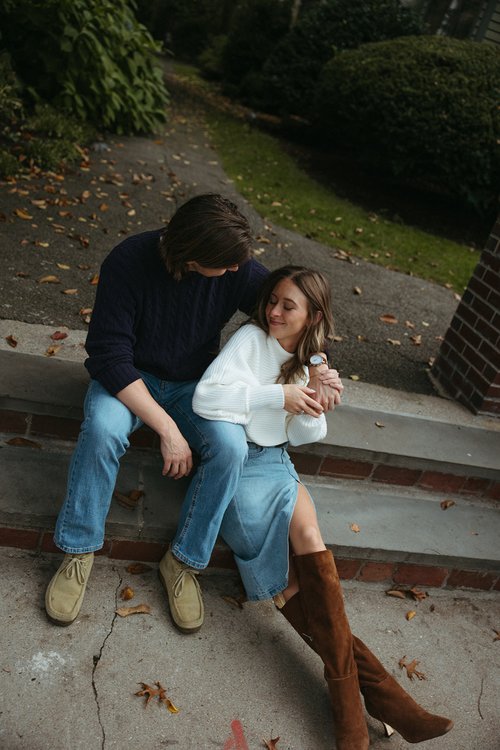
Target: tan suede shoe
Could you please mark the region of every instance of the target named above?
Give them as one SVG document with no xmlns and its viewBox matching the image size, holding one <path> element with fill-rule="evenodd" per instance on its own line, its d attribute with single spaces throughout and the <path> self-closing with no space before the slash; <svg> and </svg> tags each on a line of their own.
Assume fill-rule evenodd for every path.
<svg viewBox="0 0 500 750">
<path fill-rule="evenodd" d="M 46 612 L 49 619 L 57 625 L 66 626 L 71 624 L 78 616 L 81 606 L 93 563 L 94 552 L 78 555 L 66 554 L 58 570 L 51 580 L 46 590 L 45 601 Z"/>
<path fill-rule="evenodd" d="M 197 632 L 203 623 L 204 617 L 204 607 L 200 587 L 196 577 L 198 572 L 175 558 L 169 549 L 160 562 L 159 569 L 159 577 L 167 593 L 173 622 L 180 631 L 187 634 Z"/>
</svg>

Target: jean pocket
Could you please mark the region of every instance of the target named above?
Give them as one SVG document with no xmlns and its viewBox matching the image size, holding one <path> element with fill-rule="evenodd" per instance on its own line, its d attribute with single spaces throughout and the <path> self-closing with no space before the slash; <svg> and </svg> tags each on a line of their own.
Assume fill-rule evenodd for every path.
<svg viewBox="0 0 500 750">
<path fill-rule="evenodd" d="M 262 446 L 258 445 L 254 443 L 248 442 L 248 458 L 254 459 L 259 457 L 265 454 L 266 448 Z"/>
</svg>

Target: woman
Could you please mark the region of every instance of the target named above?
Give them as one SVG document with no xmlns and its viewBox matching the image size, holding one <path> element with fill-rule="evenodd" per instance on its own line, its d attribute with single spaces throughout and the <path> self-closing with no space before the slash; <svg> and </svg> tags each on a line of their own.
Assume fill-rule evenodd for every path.
<svg viewBox="0 0 500 750">
<path fill-rule="evenodd" d="M 289 266 L 273 271 L 264 283 L 253 319 L 238 330 L 206 372 L 197 386 L 193 401 L 194 411 L 206 418 L 244 424 L 249 445 L 248 457 L 237 492 L 224 517 L 220 534 L 232 548 L 249 600 L 273 598 L 280 611 L 323 660 L 330 695 L 338 750 L 367 750 L 369 741 L 359 690 L 363 693 L 367 712 L 384 723 L 388 735 L 394 726 L 408 742 L 418 742 L 445 734 L 454 726 L 450 720 L 425 712 L 401 687 L 360 640 L 352 636 L 344 608 L 340 584 L 332 554 L 324 545 L 312 500 L 298 478 L 285 449 L 288 442 L 295 445 L 322 439 L 326 434 L 326 420 L 308 385 L 309 367 L 328 368 L 321 350 L 334 333 L 328 284 L 322 275 L 307 268 Z"/>
</svg>

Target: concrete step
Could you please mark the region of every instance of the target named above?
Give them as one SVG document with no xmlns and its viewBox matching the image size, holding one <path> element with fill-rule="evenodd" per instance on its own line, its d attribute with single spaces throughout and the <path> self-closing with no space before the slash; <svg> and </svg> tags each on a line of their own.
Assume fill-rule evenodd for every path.
<svg viewBox="0 0 500 750">
<path fill-rule="evenodd" d="M 369 581 L 385 580 L 397 584 L 416 584 L 432 586 L 464 586 L 488 590 L 500 587 L 500 550 L 498 546 L 500 527 L 500 512 L 495 502 L 452 495 L 446 498 L 455 502 L 446 510 L 442 509 L 439 498 L 434 494 L 420 490 L 388 487 L 378 484 L 364 485 L 356 481 L 315 479 L 304 476 L 303 480 L 314 499 L 326 544 L 335 551 L 341 577 Z M 5 434 L 0 441 L 0 544 L 50 552 L 57 551 L 52 540 L 52 531 L 65 491 L 67 471 L 73 443 L 38 437 L 37 446 L 23 447 L 7 444 L 12 435 Z M 126 495 L 132 490 L 140 488 L 145 494 L 132 510 L 126 509 L 114 500 L 108 517 L 104 553 L 114 558 L 156 561 L 160 558 L 175 531 L 179 510 L 188 480 L 176 481 L 161 477 L 159 456 L 147 451 L 129 451 L 122 461 L 117 486 L 118 491 Z M 214 566 L 231 566 L 232 557 L 226 547 L 220 542 L 211 561 Z"/>
<path fill-rule="evenodd" d="M 431 491 L 500 500 L 500 420 L 472 415 L 464 407 L 441 398 L 398 392 L 376 386 L 347 381 L 343 405 L 328 415 L 328 435 L 322 442 L 291 451 L 299 472 L 320 478 L 343 478 L 411 487 Z M 76 439 L 82 414 L 82 405 L 88 379 L 82 364 L 83 356 L 81 341 L 74 344 L 73 359 L 59 359 L 0 349 L 0 430 L 26 436 L 46 436 L 67 439 Z M 132 439 L 132 446 L 157 449 L 156 436 L 144 427 Z"/>
</svg>

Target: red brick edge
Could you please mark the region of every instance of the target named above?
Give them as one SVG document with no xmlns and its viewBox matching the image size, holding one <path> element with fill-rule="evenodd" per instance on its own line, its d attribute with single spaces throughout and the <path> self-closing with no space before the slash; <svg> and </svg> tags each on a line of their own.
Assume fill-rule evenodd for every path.
<svg viewBox="0 0 500 750">
<path fill-rule="evenodd" d="M 383 582 L 388 584 L 425 586 L 441 588 L 467 588 L 488 591 L 500 591 L 500 575 L 498 571 L 472 571 L 434 566 L 335 558 L 340 579 L 367 582 Z M 168 547 L 167 543 L 143 540 L 106 539 L 104 546 L 97 554 L 120 560 L 131 560 L 152 563 L 159 562 Z M 13 528 L 0 528 L 0 546 L 9 547 L 45 553 L 61 553 L 52 540 L 53 532 Z M 213 553 L 209 564 L 210 568 L 236 569 L 232 553 L 227 548 L 217 545 Z"/>
<path fill-rule="evenodd" d="M 382 462 L 377 463 L 337 457 L 333 455 L 324 455 L 291 451 L 290 455 L 299 473 L 314 476 L 350 479 L 417 488 L 440 493 L 457 493 L 472 497 L 479 497 L 500 501 L 500 481 L 479 477 L 466 476 L 427 470 L 393 466 Z M 77 420 L 47 415 L 39 415 L 7 410 L 0 410 L 0 431 L 20 435 L 34 439 L 39 436 L 69 440 L 77 440 L 80 424 Z M 132 434 L 130 442 L 134 448 L 159 450 L 158 436 L 146 426 Z"/>
</svg>

